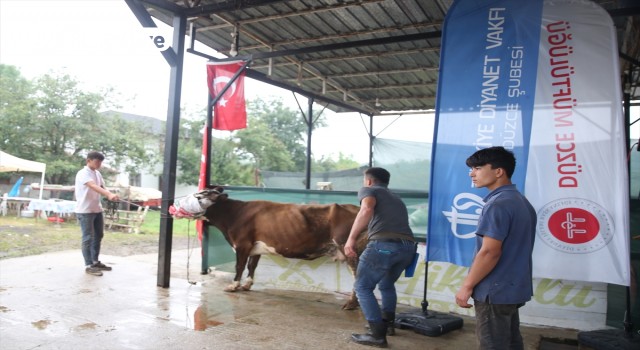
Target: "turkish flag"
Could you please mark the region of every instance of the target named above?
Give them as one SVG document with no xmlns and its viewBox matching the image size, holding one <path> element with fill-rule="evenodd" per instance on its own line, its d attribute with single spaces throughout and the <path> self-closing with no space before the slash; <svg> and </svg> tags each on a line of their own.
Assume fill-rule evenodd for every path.
<svg viewBox="0 0 640 350">
<path fill-rule="evenodd" d="M 246 108 L 244 94 L 244 80 L 245 74 L 243 71 L 236 80 L 227 90 L 214 106 L 214 111 L 213 128 L 219 130 L 233 130 L 246 128 Z M 218 63 L 212 62 L 207 63 L 207 81 L 210 94 L 213 99 L 221 92 L 237 71 L 244 66 L 244 61 Z"/>
</svg>

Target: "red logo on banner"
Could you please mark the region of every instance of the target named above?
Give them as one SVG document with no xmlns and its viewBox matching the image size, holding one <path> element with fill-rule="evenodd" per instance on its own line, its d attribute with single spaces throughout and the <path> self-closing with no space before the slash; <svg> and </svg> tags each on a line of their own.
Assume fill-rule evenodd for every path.
<svg viewBox="0 0 640 350">
<path fill-rule="evenodd" d="M 244 71 L 231 85 L 214 106 L 213 128 L 219 130 L 233 130 L 246 128 L 246 108 L 244 94 Z M 244 66 L 242 61 L 229 63 L 207 63 L 207 79 L 208 87 L 211 97 L 215 98 L 231 80 L 235 73 Z"/>
<path fill-rule="evenodd" d="M 595 238 L 600 231 L 600 225 L 597 218 L 588 211 L 578 208 L 566 208 L 557 211 L 550 216 L 548 224 L 551 234 L 559 240 L 567 243 L 578 244 L 589 242 Z"/>
<path fill-rule="evenodd" d="M 562 198 L 548 203 L 538 211 L 538 219 L 537 236 L 545 243 L 554 249 L 565 253 L 582 254 L 596 251 L 606 246 L 612 240 L 614 229 L 612 217 L 603 207 L 596 203 L 585 199 L 577 198 Z"/>
</svg>

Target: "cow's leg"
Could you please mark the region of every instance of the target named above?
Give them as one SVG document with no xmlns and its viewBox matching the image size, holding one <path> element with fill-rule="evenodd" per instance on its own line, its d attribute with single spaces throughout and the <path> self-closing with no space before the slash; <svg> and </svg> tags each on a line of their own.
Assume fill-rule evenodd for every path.
<svg viewBox="0 0 640 350">
<path fill-rule="evenodd" d="M 236 249 L 236 273 L 232 284 L 224 288 L 224 291 L 229 292 L 234 292 L 242 289 L 240 285 L 242 275 L 248 259 L 248 253 L 240 249 Z"/>
<path fill-rule="evenodd" d="M 343 310 L 354 310 L 359 307 L 359 303 L 354 289 L 352 289 L 351 295 L 347 301 L 342 307 Z M 347 258 L 347 265 L 353 276 L 355 279 L 358 263 L 358 258 Z"/>
<path fill-rule="evenodd" d="M 250 290 L 253 284 L 254 276 L 258 263 L 260 259 L 261 255 L 254 255 L 249 257 L 249 261 L 247 266 L 248 272 L 248 276 L 245 283 L 241 288 L 241 290 L 248 291 Z"/>
</svg>

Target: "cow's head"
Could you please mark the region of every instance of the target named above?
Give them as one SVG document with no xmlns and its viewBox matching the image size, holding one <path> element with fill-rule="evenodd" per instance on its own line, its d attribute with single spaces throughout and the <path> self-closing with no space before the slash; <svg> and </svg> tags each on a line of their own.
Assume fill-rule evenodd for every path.
<svg viewBox="0 0 640 350">
<path fill-rule="evenodd" d="M 228 195 L 224 193 L 221 193 L 225 190 L 219 186 L 214 187 L 205 189 L 198 192 L 194 194 L 199 203 L 201 208 L 205 210 L 209 207 L 214 204 L 218 201 L 226 199 Z"/>
</svg>

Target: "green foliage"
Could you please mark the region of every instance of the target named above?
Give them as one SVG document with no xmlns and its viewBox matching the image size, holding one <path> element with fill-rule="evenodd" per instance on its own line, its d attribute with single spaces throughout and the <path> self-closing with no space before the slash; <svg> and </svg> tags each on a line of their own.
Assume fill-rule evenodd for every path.
<svg viewBox="0 0 640 350">
<path fill-rule="evenodd" d="M 243 164 L 237 150 L 238 144 L 232 139 L 226 139 L 212 138 L 211 155 L 210 154 L 211 165 L 210 176 L 212 184 L 254 185 L 252 166 L 248 164 Z M 197 185 L 199 177 L 203 137 L 202 131 L 204 124 L 204 117 L 199 118 L 191 116 L 181 119 L 179 148 L 178 149 L 178 171 L 177 181 L 182 184 Z"/>
<path fill-rule="evenodd" d="M 295 150 L 288 149 L 286 144 L 264 120 L 254 119 L 248 128 L 237 132 L 237 137 L 239 140 L 240 149 L 245 159 L 252 162 L 256 168 L 267 170 L 280 171 L 295 171 L 295 165 L 294 159 L 295 155 Z"/>
<path fill-rule="evenodd" d="M 276 171 L 301 171 L 305 169 L 306 157 L 306 138 L 308 127 L 304 117 L 300 113 L 285 106 L 281 99 L 268 101 L 256 99 L 247 102 L 247 111 L 249 118 L 249 128 L 238 133 L 253 133 L 252 137 L 238 137 L 242 139 L 254 140 L 258 135 L 262 135 L 263 145 L 249 144 L 246 149 L 255 157 L 262 155 L 259 164 L 261 169 Z M 324 120 L 314 116 L 314 129 L 325 125 Z M 288 161 L 283 161 L 280 151 L 286 149 Z M 271 159 L 265 156 L 275 151 L 279 153 Z M 266 145 L 274 141 L 278 144 Z"/>
<path fill-rule="evenodd" d="M 146 131 L 144 125 L 124 120 L 115 113 L 101 114 L 100 110 L 109 103 L 107 97 L 111 91 L 101 92 L 87 92 L 80 89 L 77 82 L 68 75 L 46 74 L 32 81 L 26 80 L 14 66 L 0 65 L 0 149 L 13 155 L 47 164 L 46 182 L 58 184 L 72 184 L 76 173 L 85 163 L 83 158 L 89 150 L 102 151 L 108 159 L 102 171 L 105 175 L 123 170 L 129 173 L 139 173 L 142 168 L 152 166 L 162 152 L 156 147 L 159 143 L 157 137 Z M 307 123 L 301 113 L 289 108 L 279 99 L 266 101 L 257 99 L 247 102 L 248 128 L 232 132 L 225 138 L 212 138 L 211 165 L 211 183 L 254 186 L 259 184 L 257 173 L 261 170 L 302 172 L 305 168 L 306 152 Z M 204 112 L 196 116 L 189 116 L 181 120 L 178 153 L 178 183 L 196 185 L 198 181 L 202 144 L 202 129 L 205 119 Z M 315 171 L 328 171 L 358 167 L 357 163 L 341 154 L 337 161 L 330 158 L 314 161 L 313 167 Z M 325 125 L 322 118 L 314 115 L 314 129 Z"/>
<path fill-rule="evenodd" d="M 189 185 L 197 185 L 199 177 L 201 149 L 202 145 L 202 135 L 199 131 L 205 123 L 201 120 L 192 121 L 187 118 L 181 118 L 179 133 L 179 137 L 177 159 L 177 165 L 178 169 L 176 182 Z"/>
<path fill-rule="evenodd" d="M 5 124 L 12 125 L 12 124 L 19 125 L 23 124 L 21 118 L 33 108 L 32 102 L 29 98 L 33 91 L 33 87 L 30 81 L 22 77 L 18 69 L 12 66 L 4 65 L 0 64 L 0 113 L 3 121 L 0 126 L 0 134 L 4 135 L 0 141 L 0 148 L 6 149 L 7 141 L 17 139 L 16 134 L 19 132 L 16 127 L 12 128 L 6 127 Z"/>
<path fill-rule="evenodd" d="M 248 125 L 246 129 L 230 132 L 228 138 L 213 138 L 211 154 L 211 184 L 245 185 L 254 186 L 260 184 L 256 174 L 260 170 L 283 171 L 304 171 L 306 161 L 306 141 L 307 126 L 304 119 L 300 114 L 284 105 L 281 99 L 271 101 L 255 100 L 247 102 Z M 181 122 L 178 155 L 178 183 L 195 185 L 198 183 L 202 142 L 202 133 L 205 117 L 204 112 L 197 116 L 186 116 Z M 315 122 L 316 126 L 323 126 L 324 122 L 320 119 Z M 327 161 L 324 167 L 336 166 Z M 338 163 L 347 161 L 343 159 Z"/>
<path fill-rule="evenodd" d="M 351 158 L 347 158 L 341 151 L 338 156 L 338 160 L 334 160 L 333 158 L 329 157 L 327 158 L 323 157 L 318 160 L 314 160 L 312 167 L 312 172 L 324 172 L 344 170 L 358 168 L 361 164 Z"/>
<path fill-rule="evenodd" d="M 152 152 L 145 149 L 146 134 L 143 127 L 120 119 L 101 115 L 99 111 L 107 102 L 105 92 L 99 93 L 82 91 L 75 80 L 68 75 L 57 75 L 46 74 L 32 81 L 24 79 L 15 67 L 0 64 L 0 148 L 13 155 L 47 164 L 46 179 L 48 183 L 63 184 L 73 184 L 75 174 L 84 164 L 84 157 L 88 151 L 97 150 L 104 153 L 110 166 L 118 168 L 127 165 L 131 168 L 136 168 L 149 163 Z M 108 174 L 108 169 L 102 170 Z"/>
<path fill-rule="evenodd" d="M 237 144 L 231 139 L 221 139 L 215 138 L 212 140 L 211 165 L 211 183 L 222 185 L 236 184 L 254 186 L 256 182 L 253 175 L 255 171 L 250 164 L 244 163 L 236 155 Z"/>
</svg>

